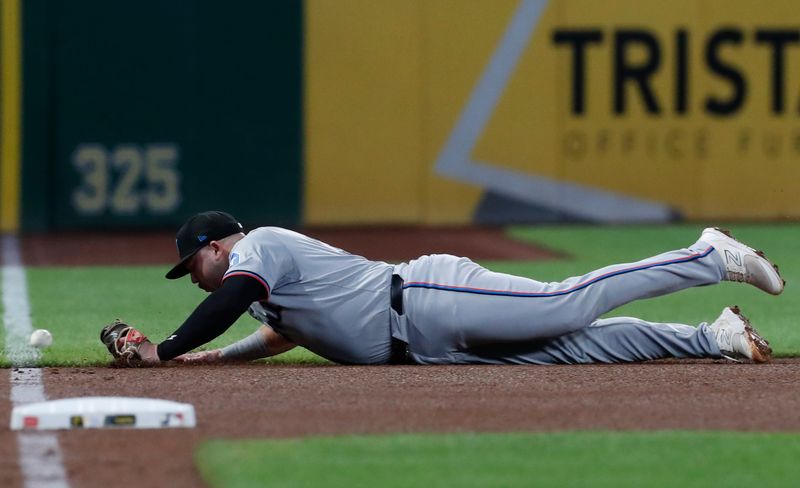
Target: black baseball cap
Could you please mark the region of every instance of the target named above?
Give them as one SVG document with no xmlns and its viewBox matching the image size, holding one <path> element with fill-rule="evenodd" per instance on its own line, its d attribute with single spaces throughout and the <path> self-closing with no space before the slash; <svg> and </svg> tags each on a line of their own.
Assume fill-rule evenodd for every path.
<svg viewBox="0 0 800 488">
<path fill-rule="evenodd" d="M 178 231 L 176 237 L 176 244 L 180 260 L 166 275 L 166 279 L 177 279 L 189 273 L 185 266 L 186 262 L 201 249 L 212 241 L 221 239 L 244 231 L 242 225 L 230 214 L 219 211 L 207 211 L 192 216 Z"/>
</svg>

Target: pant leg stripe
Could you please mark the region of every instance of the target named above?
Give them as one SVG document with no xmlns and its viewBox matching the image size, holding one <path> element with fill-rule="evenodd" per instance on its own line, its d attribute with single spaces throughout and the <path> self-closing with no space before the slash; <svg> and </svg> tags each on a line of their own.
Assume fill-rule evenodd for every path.
<svg viewBox="0 0 800 488">
<path fill-rule="evenodd" d="M 675 264 L 679 264 L 698 260 L 709 255 L 714 248 L 711 246 L 704 251 L 699 253 L 694 253 L 685 257 L 664 261 L 636 266 L 607 273 L 582 283 L 577 284 L 568 289 L 549 292 L 519 292 L 504 290 L 496 290 L 446 285 L 434 283 L 420 282 L 406 282 L 402 288 L 420 288 L 454 292 L 487 295 L 513 296 L 518 297 L 549 297 L 565 295 L 578 291 L 600 281 L 627 273 Z"/>
</svg>

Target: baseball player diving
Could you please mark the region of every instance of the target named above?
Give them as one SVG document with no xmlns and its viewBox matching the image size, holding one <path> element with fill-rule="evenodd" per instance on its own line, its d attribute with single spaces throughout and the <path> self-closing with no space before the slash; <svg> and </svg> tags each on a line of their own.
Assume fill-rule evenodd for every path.
<svg viewBox="0 0 800 488">
<path fill-rule="evenodd" d="M 176 233 L 180 261 L 165 276 L 171 280 L 190 274 L 192 282 L 209 293 L 178 329 L 160 344 L 150 342 L 140 331 L 118 320 L 102 329 L 101 340 L 122 364 L 156 364 L 175 359 L 186 362 L 246 361 L 276 355 L 298 345 L 332 361 L 344 364 L 558 364 L 631 362 L 664 358 L 724 358 L 767 362 L 773 351 L 735 306 L 725 308 L 715 321 L 694 326 L 674 323 L 654 323 L 631 317 L 598 318 L 604 314 L 632 301 L 725 281 L 743 282 L 777 296 L 786 286 L 777 269 L 763 254 L 735 240 L 726 232 L 712 227 L 704 230 L 695 244 L 632 263 L 617 264 L 559 282 L 546 282 L 489 271 L 467 258 L 445 255 L 428 255 L 396 265 L 365 259 L 301 234 L 278 227 L 260 227 L 245 234 L 237 220 L 226 212 L 210 211 L 192 216 Z M 221 335 L 246 311 L 262 324 L 252 335 L 220 349 L 193 353 L 189 352 Z"/>
</svg>

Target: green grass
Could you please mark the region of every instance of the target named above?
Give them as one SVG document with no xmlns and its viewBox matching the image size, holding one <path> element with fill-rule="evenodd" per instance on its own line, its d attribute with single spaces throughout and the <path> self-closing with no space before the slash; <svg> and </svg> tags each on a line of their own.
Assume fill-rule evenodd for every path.
<svg viewBox="0 0 800 488">
<path fill-rule="evenodd" d="M 411 435 L 246 441 L 214 441 L 203 445 L 197 453 L 197 465 L 211 486 L 442 486 L 560 486 L 785 486 L 797 478 L 800 435 L 686 432 L 631 433 L 573 432 L 557 434 L 459 435 Z M 109 355 L 99 341 L 99 327 L 118 316 L 138 326 L 156 342 L 169 335 L 206 295 L 185 281 L 164 280 L 165 267 L 77 267 L 69 268 L 28 268 L 33 327 L 52 330 L 55 345 L 43 351 L 42 366 L 83 366 L 109 363 Z M 799 225 L 737 225 L 732 227 L 737 236 L 764 249 L 780 266 L 789 284 L 783 296 L 773 298 L 748 286 L 731 284 L 687 290 L 670 296 L 637 302 L 615 311 L 613 315 L 634 315 L 650 320 L 697 323 L 715 318 L 722 306 L 738 303 L 780 355 L 800 355 L 800 295 L 794 289 L 800 278 L 800 257 L 796 251 L 800 236 Z M 613 263 L 633 261 L 694 242 L 703 225 L 666 226 L 546 226 L 510 228 L 510 235 L 568 253 L 569 258 L 546 262 L 483 262 L 498 271 L 530 276 L 541 281 L 557 281 Z M 222 337 L 204 347 L 219 347 L 250 334 L 259 324 L 245 315 Z M 325 363 L 321 358 L 298 348 L 271 361 L 291 363 Z M 10 366 L 4 352 L 0 354 L 0 365 Z"/>
<path fill-rule="evenodd" d="M 203 444 L 196 454 L 196 464 L 210 486 L 228 488 L 258 486 L 395 487 L 503 487 L 542 486 L 565 487 L 626 487 L 789 486 L 800 476 L 800 434 L 784 434 L 662 431 L 650 433 L 592 432 L 573 432 L 550 434 L 481 434 L 372 436 L 239 441 L 213 441 Z"/>
<path fill-rule="evenodd" d="M 105 364 L 110 360 L 108 354 L 99 341 L 99 328 L 118 316 L 137 326 L 153 340 L 160 341 L 176 329 L 205 295 L 185 279 L 173 281 L 163 279 L 164 266 L 145 267 L 82 267 L 28 268 L 28 279 L 34 328 L 48 328 L 54 335 L 54 345 L 44 350 L 41 364 L 51 366 L 64 365 L 79 366 Z M 800 225 L 735 225 L 732 229 L 739 238 L 762 248 L 779 264 L 789 284 L 784 294 L 776 298 L 745 285 L 726 283 L 716 286 L 691 289 L 665 297 L 636 302 L 615 311 L 611 315 L 631 315 L 649 320 L 695 324 L 714 319 L 724 305 L 737 304 L 771 342 L 777 355 L 800 355 L 800 328 L 796 324 L 800 311 L 800 295 L 795 288 L 800 280 L 800 254 L 796 252 L 800 236 Z M 703 225 L 672 225 L 668 226 L 554 226 L 515 227 L 508 230 L 512 236 L 566 252 L 570 258 L 544 262 L 483 262 L 494 270 L 529 276 L 541 281 L 557 281 L 613 263 L 634 261 L 670 249 L 687 246 L 695 241 Z M 223 336 L 205 347 L 216 347 L 230 343 L 252 332 L 259 325 L 248 316 L 244 316 Z M 321 362 L 325 361 L 300 347 L 271 361 L 295 363 Z M 0 365 L 9 366 L 3 352 L 0 356 Z"/>
</svg>

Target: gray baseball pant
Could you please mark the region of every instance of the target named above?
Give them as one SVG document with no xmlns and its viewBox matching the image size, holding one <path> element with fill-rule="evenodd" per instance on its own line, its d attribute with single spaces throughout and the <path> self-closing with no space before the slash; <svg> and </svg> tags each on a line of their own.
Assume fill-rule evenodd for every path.
<svg viewBox="0 0 800 488">
<path fill-rule="evenodd" d="M 416 362 L 424 364 L 480 363 L 527 363 L 550 364 L 598 362 L 625 362 L 672 357 L 720 357 L 720 351 L 706 324 L 696 327 L 680 324 L 661 324 L 625 317 L 597 320 L 600 316 L 631 301 L 664 295 L 691 287 L 719 283 L 724 275 L 724 264 L 715 250 L 706 243 L 698 242 L 689 248 L 672 251 L 633 263 L 614 265 L 560 282 L 545 283 L 522 277 L 489 271 L 468 259 L 447 255 L 430 255 L 396 266 L 395 270 L 405 281 L 403 293 L 405 312 L 402 316 L 393 316 L 392 335 L 408 343 L 410 356 Z"/>
</svg>

